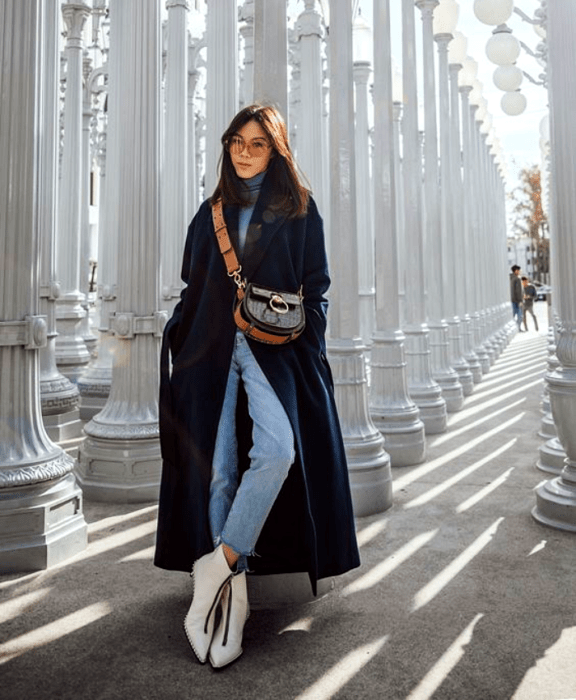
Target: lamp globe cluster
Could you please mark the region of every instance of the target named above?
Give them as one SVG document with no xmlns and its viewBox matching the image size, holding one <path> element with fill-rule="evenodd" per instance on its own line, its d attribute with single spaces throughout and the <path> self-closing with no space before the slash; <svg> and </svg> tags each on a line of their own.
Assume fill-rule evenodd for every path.
<svg viewBox="0 0 576 700">
<path fill-rule="evenodd" d="M 501 107 L 504 113 L 511 116 L 516 116 L 525 111 L 527 102 L 525 96 L 519 91 L 523 80 L 523 73 L 515 64 L 520 54 L 521 47 L 520 43 L 506 24 L 514 10 L 514 0 L 475 0 L 473 9 L 478 20 L 486 24 L 496 27 L 486 45 L 486 54 L 489 60 L 498 66 L 493 75 L 493 80 L 496 87 L 504 92 L 501 102 Z"/>
</svg>

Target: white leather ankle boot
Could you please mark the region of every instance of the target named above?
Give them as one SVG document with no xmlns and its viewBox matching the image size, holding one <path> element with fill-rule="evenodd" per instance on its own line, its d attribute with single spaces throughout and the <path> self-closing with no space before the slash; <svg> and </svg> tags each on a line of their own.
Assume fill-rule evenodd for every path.
<svg viewBox="0 0 576 700">
<path fill-rule="evenodd" d="M 242 639 L 244 626 L 249 614 L 249 609 L 245 571 L 232 576 L 226 585 L 220 601 L 222 615 L 217 629 L 210 645 L 209 658 L 210 662 L 214 668 L 220 668 L 232 662 L 242 654 Z"/>
<path fill-rule="evenodd" d="M 194 563 L 192 574 L 194 586 L 192 603 L 184 621 L 184 626 L 186 634 L 194 652 L 201 663 L 205 663 L 214 631 L 214 622 L 219 602 L 229 581 L 233 576 L 224 555 L 222 544 L 217 549 L 203 556 Z"/>
</svg>

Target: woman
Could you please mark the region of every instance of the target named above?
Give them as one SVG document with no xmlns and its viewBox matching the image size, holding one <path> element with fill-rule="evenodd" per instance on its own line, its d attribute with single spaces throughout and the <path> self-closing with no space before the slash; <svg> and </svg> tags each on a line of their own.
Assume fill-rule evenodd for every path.
<svg viewBox="0 0 576 700">
<path fill-rule="evenodd" d="M 322 222 L 313 199 L 298 179 L 284 121 L 275 107 L 254 105 L 239 111 L 222 137 L 221 177 L 212 197 L 200 206 L 188 230 L 181 275 L 186 285 L 164 333 L 161 370 L 160 423 L 163 464 L 155 564 L 166 569 L 193 571 L 194 594 L 184 627 L 197 658 L 220 668 L 241 655 L 242 631 L 248 612 L 246 575 L 308 571 L 314 595 L 318 579 L 340 574 L 359 565 L 345 454 L 334 401 L 332 379 L 326 356 L 325 340 L 328 278 Z M 267 345 L 246 337 L 235 325 L 232 312 L 237 288 L 227 271 L 215 234 L 210 203 L 223 200 L 225 221 L 245 279 L 264 287 L 291 292 L 302 290 L 307 325 L 301 335 L 284 346 Z"/>
</svg>

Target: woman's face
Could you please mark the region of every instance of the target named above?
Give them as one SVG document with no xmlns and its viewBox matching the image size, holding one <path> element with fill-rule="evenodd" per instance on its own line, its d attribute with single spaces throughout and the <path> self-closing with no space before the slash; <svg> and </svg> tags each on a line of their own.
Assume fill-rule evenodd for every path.
<svg viewBox="0 0 576 700">
<path fill-rule="evenodd" d="M 266 169 L 272 156 L 273 150 L 266 133 L 257 121 L 251 120 L 244 125 L 231 139 L 229 145 L 229 151 L 233 166 L 238 177 L 242 179 L 249 179 L 262 172 Z"/>
</svg>

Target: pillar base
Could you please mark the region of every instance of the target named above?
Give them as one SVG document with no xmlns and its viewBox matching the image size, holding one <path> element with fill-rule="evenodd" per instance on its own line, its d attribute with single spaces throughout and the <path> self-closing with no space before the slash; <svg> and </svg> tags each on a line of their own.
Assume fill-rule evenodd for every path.
<svg viewBox="0 0 576 700">
<path fill-rule="evenodd" d="M 479 362 L 482 375 L 483 375 L 489 372 L 491 366 L 491 362 L 490 357 L 486 349 L 483 345 L 478 345 L 474 350 Z"/>
<path fill-rule="evenodd" d="M 442 396 L 445 400 L 447 413 L 456 412 L 462 408 L 464 399 L 464 394 L 462 385 L 459 380 L 458 374 L 455 372 L 433 373 L 433 379 L 440 385 Z"/>
<path fill-rule="evenodd" d="M 395 413 L 394 409 L 387 410 L 384 416 L 373 410 L 371 414 L 376 427 L 385 438 L 385 448 L 390 457 L 392 467 L 412 466 L 422 463 L 426 457 L 425 428 L 424 423 L 420 420 L 418 409 L 415 405 L 404 410 L 398 409 Z"/>
<path fill-rule="evenodd" d="M 335 578 L 320 579 L 317 583 L 317 597 L 313 596 L 309 577 L 307 573 L 288 573 L 290 574 L 247 575 L 247 584 L 250 607 L 253 610 L 275 609 L 291 605 L 299 605 L 316 602 L 331 592 L 335 586 Z"/>
<path fill-rule="evenodd" d="M 373 382 L 371 389 L 369 405 L 371 417 L 376 428 L 384 437 L 384 448 L 390 456 L 392 466 L 409 466 L 421 463 L 425 458 L 424 423 L 420 420 L 418 408 L 408 395 L 406 380 L 406 365 L 404 355 L 404 334 L 397 328 L 396 330 L 376 331 L 373 337 L 372 362 Z"/>
<path fill-rule="evenodd" d="M 538 522 L 556 529 L 572 532 L 576 532 L 576 484 L 566 482 L 561 476 L 546 482 L 536 490 L 536 505 L 532 511 L 532 515 Z"/>
<path fill-rule="evenodd" d="M 541 426 L 538 435 L 544 439 L 547 440 L 557 437 L 557 431 L 550 409 L 544 413 L 541 422 Z"/>
<path fill-rule="evenodd" d="M 80 437 L 82 434 L 82 423 L 80 417 L 80 412 L 78 408 L 62 413 L 42 416 L 45 429 L 48 435 L 53 442 L 58 443 Z"/>
<path fill-rule="evenodd" d="M 82 494 L 73 475 L 69 474 L 59 480 L 9 488 L 1 488 L 0 493 L 0 529 L 2 533 L 2 539 L 0 543 L 0 574 L 29 572 L 43 570 L 56 565 L 83 551 L 87 545 L 87 526 L 82 513 Z"/>
<path fill-rule="evenodd" d="M 90 421 L 97 414 L 104 409 L 107 401 L 107 397 L 89 396 L 81 394 L 79 411 L 80 419 L 85 422 Z"/>
<path fill-rule="evenodd" d="M 344 437 L 344 442 L 347 458 L 353 508 L 355 517 L 362 517 L 383 512 L 392 506 L 392 480 L 390 456 L 384 449 L 384 441 L 380 433 L 374 429 L 375 433 L 360 440 Z"/>
<path fill-rule="evenodd" d="M 339 414 L 348 467 L 354 513 L 356 517 L 382 512 L 392 506 L 392 480 L 389 455 L 385 451 L 383 437 L 374 426 L 369 414 L 365 370 L 365 347 L 358 337 L 349 339 L 330 339 L 328 345 L 329 357 L 335 384 L 335 396 Z"/>
<path fill-rule="evenodd" d="M 484 373 L 482 364 L 480 359 L 475 351 L 470 351 L 465 354 L 465 358 L 469 366 L 470 370 L 472 374 L 473 383 L 475 384 L 479 383 L 482 379 Z"/>
<path fill-rule="evenodd" d="M 112 438 L 100 438 L 89 435 L 79 449 L 77 472 L 77 478 L 85 497 L 90 500 L 107 502 L 128 503 L 158 501 L 161 473 L 161 459 L 159 438 L 126 439 Z"/>
<path fill-rule="evenodd" d="M 566 453 L 557 437 L 549 440 L 539 448 L 540 457 L 536 465 L 539 470 L 552 474 L 560 475 L 565 465 Z"/>
<path fill-rule="evenodd" d="M 454 362 L 453 366 L 458 375 L 460 383 L 461 384 L 464 396 L 468 396 L 473 393 L 475 381 L 474 380 L 473 374 L 467 361 L 462 357 Z"/>
<path fill-rule="evenodd" d="M 445 432 L 447 428 L 447 417 L 446 404 L 440 387 L 432 377 L 430 364 L 429 335 L 428 327 L 425 324 L 404 329 L 406 340 L 405 344 L 407 363 L 408 389 L 410 397 L 418 407 L 420 414 L 420 418 L 424 424 L 426 434 L 436 434 Z"/>
</svg>

